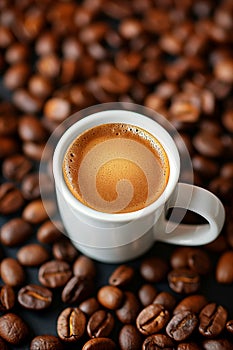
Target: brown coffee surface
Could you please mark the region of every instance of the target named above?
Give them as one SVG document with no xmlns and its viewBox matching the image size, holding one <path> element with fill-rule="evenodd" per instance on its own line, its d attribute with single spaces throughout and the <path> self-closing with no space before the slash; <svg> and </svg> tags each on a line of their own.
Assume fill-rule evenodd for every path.
<svg viewBox="0 0 233 350">
<path fill-rule="evenodd" d="M 72 194 L 80 201 L 84 204 L 96 210 L 111 213 L 122 213 L 135 211 L 143 208 L 154 202 L 163 192 L 166 186 L 169 175 L 169 162 L 165 151 L 159 141 L 152 135 L 143 129 L 129 124 L 113 123 L 100 125 L 86 131 L 77 137 L 68 148 L 65 155 L 63 165 L 63 172 L 65 181 Z"/>
</svg>

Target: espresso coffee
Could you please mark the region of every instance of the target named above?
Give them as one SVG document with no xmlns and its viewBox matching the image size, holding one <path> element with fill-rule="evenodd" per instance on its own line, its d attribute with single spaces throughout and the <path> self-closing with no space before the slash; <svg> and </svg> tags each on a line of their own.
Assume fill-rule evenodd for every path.
<svg viewBox="0 0 233 350">
<path fill-rule="evenodd" d="M 109 124 L 103 124 L 87 130 L 78 136 L 67 149 L 63 163 L 63 173 L 66 184 L 73 195 L 82 203 L 98 211 L 110 213 L 125 213 L 140 210 L 154 202 L 163 192 L 166 186 L 169 176 L 169 160 L 163 147 L 157 139 L 147 131 L 134 125 L 115 123 Z"/>
</svg>

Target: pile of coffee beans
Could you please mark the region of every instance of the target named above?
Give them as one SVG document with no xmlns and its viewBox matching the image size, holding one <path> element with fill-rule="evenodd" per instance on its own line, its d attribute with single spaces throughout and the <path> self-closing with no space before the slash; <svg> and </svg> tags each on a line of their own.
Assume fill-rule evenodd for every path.
<svg viewBox="0 0 233 350">
<path fill-rule="evenodd" d="M 0 0 L 0 174 L 0 345 L 0 349 L 84 349 L 128 349 L 227 350 L 233 349 L 233 312 L 231 299 L 218 303 L 220 293 L 232 294 L 233 290 L 233 110 L 232 97 L 233 75 L 233 2 L 229 0 L 142 0 L 70 0 L 64 1 Z M 115 101 L 130 102 L 146 106 L 163 114 L 177 129 L 189 151 L 194 171 L 194 183 L 215 193 L 222 201 L 226 210 L 226 221 L 222 232 L 215 241 L 201 248 L 180 247 L 158 244 L 141 259 L 119 266 L 100 264 L 80 254 L 49 218 L 41 199 L 39 183 L 39 165 L 46 142 L 56 127 L 74 112 L 96 104 Z M 200 218 L 187 214 L 183 220 L 188 223 L 199 222 Z M 38 324 L 45 325 L 43 334 L 37 332 Z M 209 288 L 213 289 L 214 299 L 207 297 Z M 55 203 L 50 203 L 51 211 L 56 211 Z M 54 189 L 48 185 L 48 193 Z"/>
</svg>

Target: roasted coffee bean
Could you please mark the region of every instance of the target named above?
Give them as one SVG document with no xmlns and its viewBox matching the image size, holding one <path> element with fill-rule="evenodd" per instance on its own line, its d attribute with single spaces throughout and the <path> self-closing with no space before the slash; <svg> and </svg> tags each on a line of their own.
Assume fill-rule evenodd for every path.
<svg viewBox="0 0 233 350">
<path fill-rule="evenodd" d="M 100 309 L 100 305 L 96 298 L 95 297 L 91 297 L 91 298 L 84 300 L 79 306 L 80 310 L 82 310 L 86 315 L 90 316 L 95 312 Z"/>
<path fill-rule="evenodd" d="M 41 223 L 47 219 L 48 217 L 47 211 L 46 211 L 43 203 L 41 199 L 40 199 L 30 202 L 24 209 L 22 215 L 23 219 L 33 224 L 37 224 Z"/>
<path fill-rule="evenodd" d="M 69 262 L 73 262 L 76 257 L 77 257 L 78 253 L 76 249 L 68 239 L 63 238 L 53 244 L 52 250 L 54 258 L 58 260 L 61 260 Z"/>
<path fill-rule="evenodd" d="M 134 275 L 134 270 L 132 267 L 125 265 L 121 265 L 115 269 L 110 276 L 108 281 L 110 285 L 116 286 L 119 287 L 124 286 L 131 282 L 132 279 Z"/>
<path fill-rule="evenodd" d="M 64 288 L 61 295 L 63 303 L 71 303 L 80 302 L 84 300 L 85 298 L 89 298 L 94 288 L 94 284 L 93 280 L 89 279 L 84 279 L 80 277 L 74 276 L 67 282 L 67 283 Z"/>
<path fill-rule="evenodd" d="M 151 304 L 142 310 L 138 315 L 136 320 L 136 324 L 138 329 L 142 334 L 147 336 L 152 334 L 154 333 L 158 333 L 160 330 L 164 328 L 167 323 L 169 319 L 169 313 L 162 305 L 156 304 Z"/>
<path fill-rule="evenodd" d="M 200 278 L 198 274 L 190 269 L 181 268 L 179 269 L 174 269 L 169 272 L 168 277 L 168 281 L 170 288 L 174 291 L 178 293 L 186 293 L 184 294 L 194 293 L 199 289 L 200 283 Z"/>
<path fill-rule="evenodd" d="M 119 288 L 114 286 L 107 285 L 100 288 L 97 294 L 97 298 L 100 304 L 107 308 L 107 309 L 114 310 L 119 309 L 122 305 L 124 298 L 124 294 Z"/>
<path fill-rule="evenodd" d="M 179 268 L 188 267 L 188 256 L 190 252 L 191 249 L 192 251 L 192 248 L 188 247 L 177 247 L 179 248 L 175 248 L 172 253 L 170 259 L 171 267 L 172 265 L 173 269 Z"/>
<path fill-rule="evenodd" d="M 53 85 L 51 81 L 43 76 L 39 74 L 35 74 L 31 76 L 28 82 L 28 88 L 31 94 L 39 98 L 44 99 L 48 97 L 52 93 L 53 89 Z"/>
<path fill-rule="evenodd" d="M 216 157 L 220 157 L 223 155 L 224 151 L 224 145 L 220 137 L 216 135 L 204 133 L 203 131 L 196 134 L 193 139 L 193 143 L 198 152 L 202 155 L 205 156 L 213 158 Z"/>
<path fill-rule="evenodd" d="M 32 162 L 24 156 L 19 154 L 8 157 L 8 158 L 5 159 L 2 165 L 2 172 L 5 178 L 9 180 L 16 181 L 18 182 L 22 180 L 29 171 L 31 170 L 32 166 Z"/>
<path fill-rule="evenodd" d="M 65 308 L 60 314 L 57 320 L 57 332 L 59 337 L 62 341 L 69 342 L 76 342 L 84 335 L 86 324 L 86 317 L 84 313 L 78 308 Z"/>
<path fill-rule="evenodd" d="M 189 311 L 182 311 L 180 312 L 175 314 L 169 322 L 166 327 L 166 331 L 168 335 L 172 338 L 177 341 L 182 341 L 188 338 L 193 332 L 197 326 L 198 324 L 198 320 L 197 316 L 193 313 Z"/>
<path fill-rule="evenodd" d="M 141 308 L 140 303 L 138 299 L 133 293 L 129 291 L 125 291 L 124 294 L 124 298 L 123 303 L 120 308 L 119 308 L 115 311 L 116 313 L 117 318 L 124 324 L 132 324 L 134 323 Z"/>
<path fill-rule="evenodd" d="M 9 349 L 7 345 L 4 340 L 0 338 L 0 346 L 1 350 L 8 350 Z"/>
<path fill-rule="evenodd" d="M 8 313 L 0 317 L 0 337 L 1 337 L 7 342 L 13 345 L 18 345 L 22 343 L 28 338 L 29 334 L 29 329 L 27 325 L 23 319 L 19 316 L 13 313 Z"/>
<path fill-rule="evenodd" d="M 25 61 L 29 56 L 29 50 L 27 46 L 22 43 L 18 42 L 13 42 L 8 48 L 5 53 L 5 58 L 6 62 L 12 65 L 17 63 Z"/>
<path fill-rule="evenodd" d="M 69 101 L 66 100 L 61 98 L 55 97 L 50 99 L 46 102 L 46 103 L 44 107 L 44 115 L 49 119 L 56 122 L 61 122 L 67 118 L 70 115 L 71 111 L 71 107 Z"/>
<path fill-rule="evenodd" d="M 194 170 L 195 171 L 202 177 L 206 179 L 210 179 L 214 177 L 218 174 L 218 164 L 212 160 L 206 157 L 204 157 L 200 155 L 196 155 L 192 158 L 192 162 Z"/>
<path fill-rule="evenodd" d="M 14 218 L 3 224 L 0 233 L 0 238 L 1 242 L 3 245 L 11 247 L 16 246 L 25 242 L 32 234 L 33 230 L 31 224 L 25 221 L 24 219 L 20 218 Z"/>
<path fill-rule="evenodd" d="M 205 296 L 203 295 L 194 295 L 196 294 L 185 297 L 181 300 L 175 308 L 173 312 L 175 314 L 179 312 L 185 311 L 189 311 L 193 313 L 199 314 L 199 313 L 201 310 L 208 302 Z"/>
<path fill-rule="evenodd" d="M 152 303 L 156 296 L 158 292 L 154 286 L 155 285 L 149 284 L 144 284 L 139 288 L 138 292 L 138 296 L 141 303 L 144 307 L 145 307 Z"/>
<path fill-rule="evenodd" d="M 17 188 L 11 183 L 5 183 L 1 185 L 0 186 L 0 214 L 6 215 L 14 213 L 21 209 L 24 204 L 24 199 L 20 190 Z"/>
<path fill-rule="evenodd" d="M 89 258 L 83 255 L 80 255 L 75 261 L 73 265 L 73 272 L 75 276 L 85 279 L 89 278 L 92 279 L 96 276 L 96 268 L 94 262 Z"/>
<path fill-rule="evenodd" d="M 68 281 L 72 275 L 72 273 L 69 265 L 67 262 L 55 260 L 50 261 L 45 263 L 40 267 L 38 276 L 40 283 L 46 287 L 53 288 L 61 287 L 65 285 Z"/>
<path fill-rule="evenodd" d="M 62 236 L 62 231 L 61 233 L 62 227 L 62 226 L 60 222 L 47 220 L 40 226 L 37 232 L 37 239 L 42 243 L 47 244 L 51 244 L 59 240 Z M 60 231 L 58 228 L 59 226 L 61 229 Z"/>
<path fill-rule="evenodd" d="M 222 332 L 225 327 L 227 320 L 227 310 L 222 306 L 215 303 L 209 303 L 202 309 L 199 315 L 199 331 L 203 336 L 211 338 L 217 336 Z"/>
<path fill-rule="evenodd" d="M 62 343 L 59 339 L 59 338 L 53 335 L 39 335 L 32 339 L 30 346 L 30 350 L 39 350 L 37 349 L 44 350 L 63 350 L 64 348 Z"/>
<path fill-rule="evenodd" d="M 40 194 L 39 175 L 36 173 L 30 173 L 32 174 L 28 174 L 23 180 L 21 184 L 21 190 L 23 195 L 25 199 L 30 200 L 34 200 L 39 198 Z"/>
<path fill-rule="evenodd" d="M 124 325 L 121 329 L 119 333 L 119 343 L 121 350 L 125 350 L 129 349 L 134 350 L 141 350 L 142 348 L 142 342 L 143 342 L 141 333 L 138 330 L 135 325 L 129 324 L 128 325 Z"/>
<path fill-rule="evenodd" d="M 15 304 L 15 294 L 14 290 L 11 286 L 7 285 L 2 285 L 4 286 L 0 286 L 0 311 L 4 311 L 9 310 L 13 308 Z"/>
<path fill-rule="evenodd" d="M 216 268 L 216 279 L 218 283 L 220 283 L 229 284 L 233 282 L 233 273 L 232 269 L 233 263 L 233 250 L 231 250 L 223 253 L 218 260 Z"/>
<path fill-rule="evenodd" d="M 46 249 L 46 248 L 36 243 L 31 243 L 20 248 L 17 253 L 17 258 L 21 265 L 26 266 L 38 266 L 44 263 L 48 260 L 49 260 L 49 253 Z"/>
<path fill-rule="evenodd" d="M 183 343 L 179 343 L 177 347 L 177 350 L 202 350 L 202 349 L 201 345 L 196 344 L 198 343 L 190 342 L 181 342 Z"/>
<path fill-rule="evenodd" d="M 99 310 L 92 314 L 87 324 L 87 331 L 90 338 L 108 337 L 114 328 L 115 322 L 113 315 L 109 312 L 105 310 Z"/>
<path fill-rule="evenodd" d="M 23 151 L 26 156 L 35 161 L 41 161 L 45 146 L 45 144 L 43 143 L 38 143 L 27 141 L 23 143 Z"/>
<path fill-rule="evenodd" d="M 102 338 L 96 338 L 88 340 L 84 345 L 82 349 L 83 350 L 116 350 L 117 348 L 115 343 L 112 339 L 108 338 L 104 338 L 100 337 Z"/>
<path fill-rule="evenodd" d="M 0 136 L 11 136 L 15 134 L 16 134 L 18 123 L 18 119 L 16 115 L 12 113 L 15 113 L 10 111 L 8 112 L 6 112 L 3 114 L 2 115 L 0 111 Z"/>
<path fill-rule="evenodd" d="M 16 287 L 22 285 L 25 279 L 25 273 L 22 267 L 17 260 L 13 258 L 8 257 L 3 259 L 1 263 L 0 268 L 1 274 L 0 272 L 1 277 L 5 284 L 6 284 L 12 287 Z"/>
<path fill-rule="evenodd" d="M 16 107 L 25 113 L 36 113 L 40 111 L 42 107 L 42 100 L 41 100 L 38 98 L 29 93 L 26 89 L 20 88 L 19 87 L 13 94 L 13 101 Z"/>
<path fill-rule="evenodd" d="M 107 93 L 114 94 L 122 94 L 126 93 L 129 89 L 132 83 L 132 81 L 130 77 L 126 74 L 113 67 L 109 67 L 109 69 L 108 69 L 99 76 L 98 81 L 100 87 L 104 89 Z"/>
<path fill-rule="evenodd" d="M 61 63 L 59 58 L 56 54 L 50 53 L 40 57 L 38 61 L 37 59 L 37 68 L 40 74 L 46 78 L 51 79 L 57 78 L 60 72 Z"/>
<path fill-rule="evenodd" d="M 30 73 L 30 70 L 28 65 L 24 62 L 20 62 L 12 65 L 7 69 L 3 77 L 3 82 L 7 89 L 12 90 L 23 87 L 25 84 L 27 80 Z"/>
<path fill-rule="evenodd" d="M 205 350 L 231 350 L 233 347 L 233 343 L 230 341 L 226 339 L 212 339 L 208 340 L 204 340 L 202 343 L 202 348 Z"/>
<path fill-rule="evenodd" d="M 40 310 L 48 308 L 51 304 L 52 300 L 52 292 L 47 288 L 40 286 L 41 285 L 29 284 L 31 285 L 27 285 L 19 290 L 18 295 L 18 302 L 24 307 L 28 309 L 35 310 Z"/>
<path fill-rule="evenodd" d="M 232 334 L 233 334 L 233 320 L 229 320 L 226 324 L 226 328 L 229 333 Z"/>
<path fill-rule="evenodd" d="M 0 159 L 10 156 L 18 152 L 19 150 L 19 146 L 17 140 L 14 139 L 10 137 L 6 136 L 0 136 Z"/>
<path fill-rule="evenodd" d="M 158 350 L 162 349 L 169 350 L 173 350 L 175 349 L 175 345 L 173 341 L 168 335 L 164 334 L 155 334 L 148 336 L 144 341 L 142 346 L 142 350 L 147 350 L 151 349 Z"/>
<path fill-rule="evenodd" d="M 233 81 L 232 74 L 233 76 L 233 60 L 229 58 L 229 59 L 222 60 L 218 62 L 214 65 L 214 73 L 217 79 L 225 83 L 227 83 L 231 84 Z"/>
<path fill-rule="evenodd" d="M 159 304 L 163 306 L 164 306 L 165 309 L 171 311 L 173 310 L 176 304 L 176 299 L 171 293 L 164 291 L 156 295 L 156 296 L 153 301 L 153 304 Z"/>
<path fill-rule="evenodd" d="M 22 140 L 25 141 L 37 142 L 41 142 L 45 140 L 47 136 L 47 133 L 45 129 L 41 123 L 37 118 L 32 115 L 25 115 L 20 118 L 18 128 L 19 135 Z"/>
<path fill-rule="evenodd" d="M 54 33 L 49 31 L 50 32 L 44 31 L 46 32 L 41 33 L 39 37 L 37 39 L 35 45 L 35 50 L 37 54 L 37 55 L 41 56 L 49 54 L 54 52 L 57 50 L 58 42 L 55 34 Z"/>
<path fill-rule="evenodd" d="M 196 248 L 192 248 L 188 254 L 188 267 L 199 274 L 203 275 L 208 273 L 210 271 L 211 265 L 210 259 L 208 255 L 204 250 Z"/>
<path fill-rule="evenodd" d="M 222 117 L 222 120 L 223 124 L 227 130 L 231 133 L 233 132 L 233 114 L 232 110 L 227 110 Z"/>
<path fill-rule="evenodd" d="M 142 276 L 146 281 L 151 282 L 159 282 L 165 278 L 168 271 L 168 265 L 165 260 L 162 259 L 158 257 L 150 257 L 143 260 L 140 265 L 140 272 Z"/>
<path fill-rule="evenodd" d="M 219 235 L 215 240 L 205 245 L 205 248 L 209 251 L 217 253 L 221 253 L 227 250 L 229 246 L 228 245 L 227 239 L 226 239 L 225 235 Z"/>
</svg>

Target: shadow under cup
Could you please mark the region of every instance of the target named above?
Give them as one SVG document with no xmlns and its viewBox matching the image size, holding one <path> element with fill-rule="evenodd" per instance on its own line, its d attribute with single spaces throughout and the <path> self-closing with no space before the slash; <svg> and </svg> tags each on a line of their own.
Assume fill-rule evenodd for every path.
<svg viewBox="0 0 233 350">
<path fill-rule="evenodd" d="M 151 118 L 142 115 L 135 112 L 122 110 L 111 110 L 92 114 L 80 120 L 71 126 L 61 137 L 56 147 L 53 158 L 53 171 L 57 198 L 57 202 L 60 213 L 67 235 L 71 240 L 78 250 L 90 257 L 100 261 L 116 263 L 130 260 L 139 256 L 146 252 L 153 244 L 156 239 L 157 234 L 161 235 L 161 229 L 160 220 L 164 218 L 165 203 L 171 195 L 175 188 L 178 181 L 180 169 L 180 160 L 178 151 L 175 143 L 167 131 L 159 124 Z M 147 131 L 155 137 L 162 145 L 167 155 L 169 161 L 170 175 L 165 189 L 158 199 L 151 204 L 142 209 L 131 212 L 114 214 L 97 211 L 85 205 L 75 198 L 68 188 L 64 179 L 62 166 L 65 154 L 68 148 L 75 139 L 83 132 L 98 125 L 106 124 L 109 123 L 122 123 L 137 126 Z"/>
</svg>

